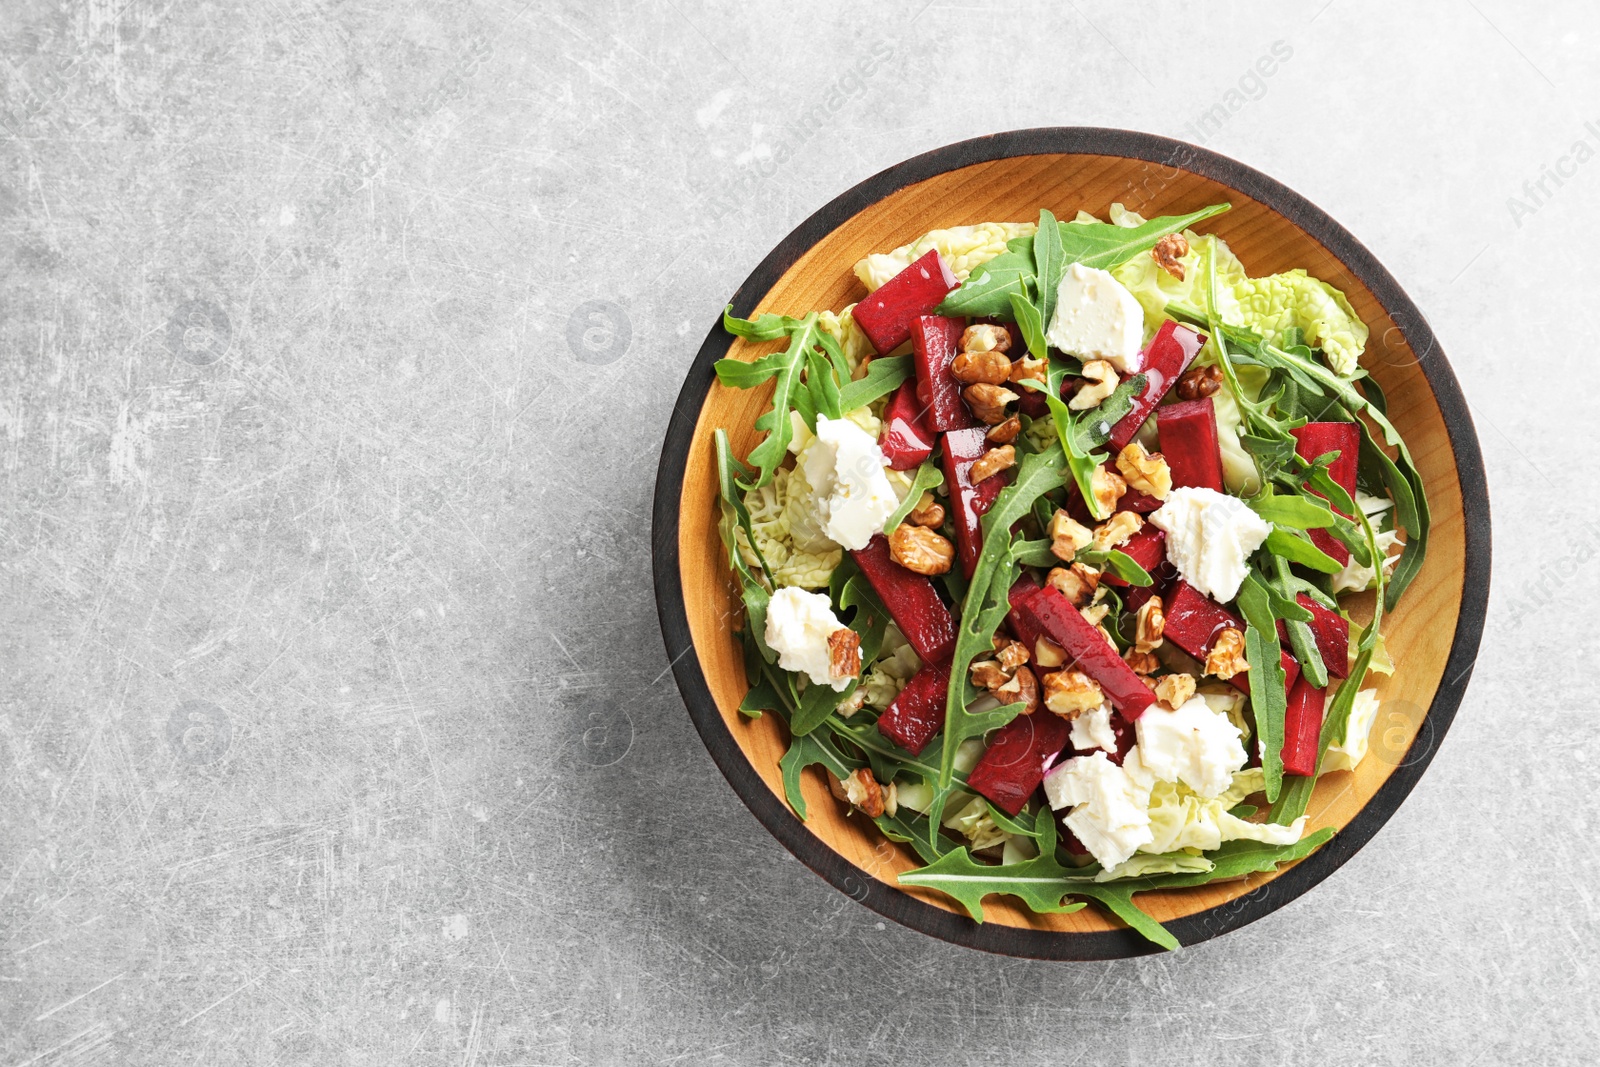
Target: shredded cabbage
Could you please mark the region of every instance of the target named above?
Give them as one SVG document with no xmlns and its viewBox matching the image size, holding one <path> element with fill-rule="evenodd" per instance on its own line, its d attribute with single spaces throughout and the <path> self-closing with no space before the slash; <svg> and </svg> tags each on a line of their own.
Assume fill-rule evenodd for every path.
<svg viewBox="0 0 1600 1067">
<path fill-rule="evenodd" d="M 1213 395 L 1213 400 L 1225 486 L 1236 495 L 1249 496 L 1261 491 L 1259 471 L 1253 458 L 1239 441 L 1243 423 L 1243 413 L 1230 389 L 1224 387 Z M 1257 401 L 1270 373 L 1263 367 L 1240 365 L 1234 368 L 1240 386 L 1252 402 Z M 1215 363 L 1215 354 L 1209 343 L 1201 360 Z"/>
<path fill-rule="evenodd" d="M 842 550 L 822 533 L 811 490 L 802 470 L 778 468 L 771 482 L 745 493 L 744 502 L 751 515 L 751 524 L 757 547 L 771 569 L 771 579 L 776 587 L 793 586 L 810 590 L 824 589 L 842 558 Z M 747 562 L 754 565 L 756 561 L 747 553 Z"/>
<path fill-rule="evenodd" d="M 921 666 L 920 659 L 897 627 L 891 622 L 886 628 L 879 656 L 864 672 L 858 692 L 864 694 L 864 704 L 883 710 L 889 705 Z"/>
<path fill-rule="evenodd" d="M 858 377 L 863 362 L 875 356 L 875 350 L 866 335 L 853 318 L 853 309 L 855 305 L 851 304 L 840 312 L 823 311 L 818 314 L 818 327 L 829 334 L 838 342 L 846 358 L 852 377 Z"/>
<path fill-rule="evenodd" d="M 1210 859 L 1183 852 L 1162 855 L 1136 854 L 1114 868 L 1098 872 L 1094 877 L 1094 882 L 1106 882 L 1121 879 L 1173 873 L 1205 873 L 1211 871 L 1215 865 Z"/>
<path fill-rule="evenodd" d="M 957 279 L 965 282 L 973 269 L 1007 251 L 1007 242 L 1018 237 L 1031 236 L 1038 229 L 1035 223 L 990 223 L 934 230 L 906 245 L 884 254 L 871 254 L 856 264 L 855 273 L 871 292 L 875 290 L 930 250 L 936 248 Z"/>
<path fill-rule="evenodd" d="M 1152 782 L 1149 812 L 1152 841 L 1140 847 L 1139 852 L 1158 855 L 1185 849 L 1212 850 L 1229 840 L 1246 839 L 1275 844 L 1290 844 L 1299 840 L 1305 821 L 1304 815 L 1289 826 L 1247 822 L 1228 813 L 1246 797 L 1265 788 L 1264 774 L 1260 768 L 1249 768 L 1236 772 L 1228 789 L 1214 798 L 1202 798 L 1183 784 L 1159 781 Z"/>
<path fill-rule="evenodd" d="M 1322 773 L 1340 770 L 1354 770 L 1360 763 L 1368 751 L 1369 736 L 1376 718 L 1380 703 L 1375 689 L 1365 689 L 1357 692 L 1348 717 L 1344 736 L 1328 746 L 1321 769 Z"/>
<path fill-rule="evenodd" d="M 997 844 L 1002 844 L 1011 836 L 996 825 L 984 798 L 961 792 L 952 793 L 950 807 L 956 809 L 945 817 L 942 824 L 945 828 L 957 831 L 967 838 L 971 851 L 978 851 Z M 971 798 L 964 803 L 960 802 L 967 797 Z"/>
</svg>

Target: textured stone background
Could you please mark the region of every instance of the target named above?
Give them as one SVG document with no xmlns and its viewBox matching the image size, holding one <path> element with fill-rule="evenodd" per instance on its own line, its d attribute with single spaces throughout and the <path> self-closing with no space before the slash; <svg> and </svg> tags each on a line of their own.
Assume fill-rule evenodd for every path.
<svg viewBox="0 0 1600 1067">
<path fill-rule="evenodd" d="M 1218 4 L 782 4 L 103 0 L 56 5 L 9 0 L 4 6 L 0 165 L 0 1064 L 1060 1063 L 1593 1063 L 1597 1057 L 1595 711 L 1596 644 L 1580 613 L 1595 601 L 1596 502 L 1593 235 L 1600 218 L 1600 16 L 1585 2 Z M 839 190 L 911 154 L 995 129 L 1057 124 L 1127 126 L 1182 137 L 1280 39 L 1293 57 L 1204 141 L 1290 183 L 1367 241 L 1427 311 L 1474 405 L 1496 504 L 1496 592 L 1476 681 L 1432 770 L 1386 831 L 1325 885 L 1246 931 L 1170 956 L 1103 965 L 1042 965 L 977 955 L 880 922 L 793 861 L 745 811 L 708 759 L 665 672 L 646 555 L 657 444 L 686 365 L 726 297 L 777 240 Z M 841 80 L 874 48 L 891 57 L 868 80 Z M 840 94 L 817 132 L 799 117 Z"/>
</svg>

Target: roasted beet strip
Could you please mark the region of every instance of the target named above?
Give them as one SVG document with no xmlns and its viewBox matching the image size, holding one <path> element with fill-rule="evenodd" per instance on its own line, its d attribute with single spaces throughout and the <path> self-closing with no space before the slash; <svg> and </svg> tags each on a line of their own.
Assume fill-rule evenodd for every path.
<svg viewBox="0 0 1600 1067">
<path fill-rule="evenodd" d="M 1153 525 L 1147 523 L 1118 549 L 1137 563 L 1148 573 L 1153 575 L 1165 562 L 1165 532 Z M 1126 587 L 1130 584 L 1119 577 L 1108 568 L 1102 573 L 1102 580 L 1114 586 Z"/>
<path fill-rule="evenodd" d="M 1045 587 L 1027 598 L 1019 607 L 1023 615 L 1059 645 L 1075 665 L 1100 685 L 1105 695 L 1128 721 L 1136 720 L 1154 700 L 1154 694 L 1123 660 L 1120 654 L 1092 624 L 1054 587 Z"/>
<path fill-rule="evenodd" d="M 1031 715 L 1020 715 L 998 731 L 967 779 L 968 787 L 991 801 L 995 806 L 1009 815 L 1017 815 L 1066 746 L 1070 735 L 1070 723 L 1056 715 L 1041 711 Z"/>
<path fill-rule="evenodd" d="M 1161 450 L 1169 466 L 1174 487 L 1199 487 L 1224 492 L 1223 472 L 1213 398 L 1207 396 L 1195 400 L 1181 401 L 1158 408 L 1156 415 Z"/>
<path fill-rule="evenodd" d="M 1311 685 L 1306 678 L 1300 677 L 1289 692 L 1284 726 L 1285 738 L 1281 752 L 1284 774 L 1308 777 L 1315 773 L 1324 711 L 1325 691 Z"/>
<path fill-rule="evenodd" d="M 911 324 L 917 317 L 930 314 L 959 283 L 936 249 L 930 251 L 855 305 L 852 315 L 879 354 L 887 354 L 911 337 Z"/>
<path fill-rule="evenodd" d="M 1149 416 L 1182 375 L 1199 352 L 1205 341 L 1204 335 L 1168 319 L 1163 322 L 1142 355 L 1140 372 L 1147 378 L 1145 389 L 1135 398 L 1130 412 L 1113 427 L 1110 440 L 1113 451 L 1118 452 L 1129 443 Z"/>
<path fill-rule="evenodd" d="M 879 533 L 864 548 L 851 553 L 855 561 L 902 633 L 924 663 L 936 661 L 948 656 L 954 644 L 954 624 L 948 609 L 941 600 L 928 578 L 905 569 L 891 559 L 887 539 Z"/>
<path fill-rule="evenodd" d="M 944 725 L 951 674 L 951 664 L 949 658 L 934 662 L 924 663 L 879 718 L 877 724 L 880 733 L 913 755 L 917 755 Z"/>
<path fill-rule="evenodd" d="M 963 319 L 923 314 L 912 321 L 911 334 L 917 379 L 916 394 L 926 407 L 925 424 L 939 432 L 961 429 L 974 426 L 976 422 L 961 396 L 961 384 L 951 372 L 951 365 L 960 352 L 960 341 L 965 328 Z"/>
<path fill-rule="evenodd" d="M 1329 467 L 1329 476 L 1354 499 L 1359 458 L 1360 430 L 1356 424 L 1347 422 L 1312 422 L 1291 431 L 1296 439 L 1296 453 L 1304 459 L 1310 460 L 1332 451 L 1337 451 L 1341 454 Z M 1350 557 L 1349 549 L 1326 529 L 1307 530 L 1313 545 L 1342 564 L 1348 564 Z"/>
<path fill-rule="evenodd" d="M 970 579 L 982 550 L 983 540 L 981 521 L 1002 489 L 1013 480 L 1013 470 L 1004 471 L 974 485 L 969 477 L 973 463 L 989 450 L 985 426 L 949 431 L 943 435 L 943 466 L 951 516 L 955 529 L 958 553 L 963 572 Z"/>
<path fill-rule="evenodd" d="M 883 430 L 879 444 L 892 470 L 907 470 L 917 467 L 930 456 L 936 442 L 936 434 L 926 421 L 924 407 L 916 395 L 916 382 L 908 379 L 892 396 L 883 413 Z"/>
<path fill-rule="evenodd" d="M 1164 638 L 1169 639 L 1182 650 L 1203 663 L 1222 630 L 1232 628 L 1244 633 L 1245 625 L 1238 617 L 1182 580 L 1175 581 L 1164 601 L 1165 617 Z M 1286 688 L 1292 687 L 1300 674 L 1299 663 L 1285 650 L 1280 650 Z M 1249 685 L 1247 674 L 1241 672 L 1228 680 L 1237 688 L 1248 693 Z"/>
</svg>

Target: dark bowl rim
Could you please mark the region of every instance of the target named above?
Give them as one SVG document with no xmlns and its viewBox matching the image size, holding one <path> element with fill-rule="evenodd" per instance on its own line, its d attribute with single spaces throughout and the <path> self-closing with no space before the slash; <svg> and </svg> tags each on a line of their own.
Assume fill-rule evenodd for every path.
<svg viewBox="0 0 1600 1067">
<path fill-rule="evenodd" d="M 1419 780 L 1453 720 L 1471 676 L 1484 625 L 1490 582 L 1491 521 L 1483 458 L 1466 399 L 1429 324 L 1405 291 L 1367 248 L 1328 214 L 1288 187 L 1244 163 L 1181 141 L 1143 132 L 1097 127 L 1049 127 L 1002 132 L 941 147 L 887 168 L 838 196 L 805 220 L 773 249 L 732 297 L 733 313 L 745 317 L 801 255 L 857 213 L 909 185 L 973 164 L 1020 156 L 1070 154 L 1115 156 L 1189 171 L 1236 189 L 1279 213 L 1315 239 L 1367 286 L 1410 342 L 1446 425 L 1461 487 L 1465 545 L 1461 613 L 1439 688 L 1403 761 L 1343 830 L 1326 845 L 1270 882 L 1232 901 L 1164 924 L 1183 946 L 1196 944 L 1244 926 L 1284 906 L 1336 871 L 1384 826 Z M 679 506 L 682 482 L 698 416 L 714 379 L 712 364 L 726 353 L 733 339 L 717 322 L 700 347 L 675 404 L 661 451 L 653 507 L 653 571 L 657 605 L 667 654 L 682 698 L 713 759 L 752 814 L 796 857 L 835 887 L 888 919 L 948 942 L 999 954 L 1050 960 L 1103 960 L 1162 951 L 1131 930 L 1071 934 L 976 922 L 923 901 L 858 869 L 811 832 L 759 776 L 720 715 L 690 638 L 679 568 Z"/>
</svg>

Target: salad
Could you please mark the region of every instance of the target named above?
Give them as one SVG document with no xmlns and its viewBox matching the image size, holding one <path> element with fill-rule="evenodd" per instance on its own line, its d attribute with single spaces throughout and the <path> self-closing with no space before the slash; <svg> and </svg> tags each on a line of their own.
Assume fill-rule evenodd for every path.
<svg viewBox="0 0 1600 1067">
<path fill-rule="evenodd" d="M 1007 893 L 1038 913 L 1074 912 L 1093 900 L 1152 941 L 1172 949 L 1177 940 L 1133 903 L 1133 893 L 1245 877 L 1309 855 L 1334 831 L 1303 832 L 1317 776 L 1356 768 L 1380 704 L 1368 673 L 1393 673 L 1381 626 L 1422 566 L 1430 521 L 1422 482 L 1377 385 L 1359 366 L 1369 331 L 1340 291 L 1300 270 L 1253 278 L 1220 238 L 1194 230 L 1226 205 L 1149 221 L 1112 203 L 1107 221 L 1093 216 L 943 228 L 855 266 L 868 295 L 843 310 L 723 318 L 728 331 L 751 342 L 777 342 L 752 361 L 725 357 L 714 368 L 724 386 L 771 389 L 771 406 L 754 424 L 764 435 L 741 461 L 716 429 L 721 531 L 745 610 L 741 630 L 749 688 L 741 712 L 782 716 L 792 740 L 780 763 L 787 802 L 805 819 L 801 773 L 820 765 L 836 798 L 924 862 L 898 882 L 944 892 L 981 923 L 985 896 Z M 1351 617 L 1349 597 L 1360 596 L 1364 626 Z"/>
</svg>

